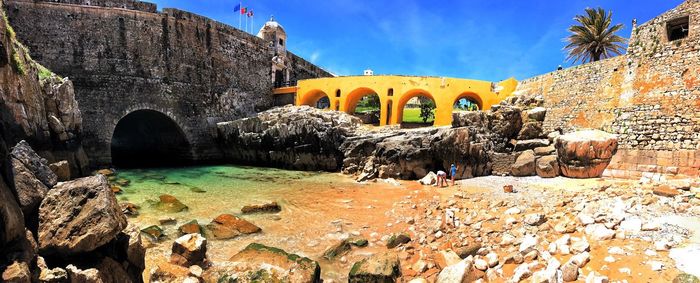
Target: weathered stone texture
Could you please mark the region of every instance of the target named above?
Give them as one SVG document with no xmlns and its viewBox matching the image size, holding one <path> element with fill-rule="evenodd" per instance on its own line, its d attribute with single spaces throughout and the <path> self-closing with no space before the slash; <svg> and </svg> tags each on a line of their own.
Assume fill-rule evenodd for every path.
<svg viewBox="0 0 700 283">
<path fill-rule="evenodd" d="M 697 17 L 700 13 L 700 1 L 685 1 L 677 7 L 649 21 L 634 28 L 626 55 L 557 71 L 522 81 L 518 87 L 517 94 L 540 94 L 544 96 L 548 112 L 544 124 L 546 132 L 556 129 L 567 131 L 584 128 L 596 128 L 618 135 L 621 156 L 614 159 L 610 169 L 619 170 L 613 175 L 633 177 L 638 176 L 645 166 L 659 166 L 653 170 L 642 171 L 682 172 L 687 175 L 698 175 L 700 171 L 696 157 L 700 154 L 700 72 L 697 67 L 700 63 L 697 43 L 700 38 L 700 22 Z M 689 34 L 687 38 L 669 42 L 666 27 L 668 21 L 690 15 Z M 648 154 L 655 151 L 662 156 L 684 156 L 679 159 L 672 159 L 670 163 L 656 164 L 656 156 L 647 158 L 639 156 Z"/>
<path fill-rule="evenodd" d="M 180 126 L 192 148 L 192 160 L 209 160 L 222 158 L 222 154 L 215 142 L 216 123 L 245 117 L 272 106 L 272 81 L 270 71 L 272 56 L 266 43 L 261 39 L 229 26 L 195 14 L 175 9 L 165 9 L 156 13 L 155 5 L 127 0 L 107 0 L 93 1 L 75 0 L 47 1 L 7 0 L 9 17 L 20 39 L 27 44 L 36 59 L 59 74 L 70 77 L 73 81 L 84 118 L 84 146 L 92 164 L 103 164 L 111 162 L 110 145 L 114 129 L 120 119 L 133 111 L 147 109 L 158 111 L 167 115 Z M 328 76 L 328 73 L 293 55 L 295 65 L 290 73 L 296 78 Z"/>
</svg>

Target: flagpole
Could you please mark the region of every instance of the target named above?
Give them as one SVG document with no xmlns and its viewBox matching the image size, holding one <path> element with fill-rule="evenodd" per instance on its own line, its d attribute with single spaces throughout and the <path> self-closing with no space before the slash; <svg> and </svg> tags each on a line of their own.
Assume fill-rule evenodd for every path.
<svg viewBox="0 0 700 283">
<path fill-rule="evenodd" d="M 242 6 L 242 1 L 240 1 L 239 4 L 239 12 L 238 10 L 239 18 L 239 30 L 243 29 L 242 28 L 242 16 L 241 16 L 242 14 L 240 9 L 244 8 Z"/>
<path fill-rule="evenodd" d="M 245 31 L 248 32 L 248 18 L 246 13 L 245 17 L 246 21 L 245 22 Z M 247 14 L 247 10 L 246 8 L 246 12 Z"/>
</svg>

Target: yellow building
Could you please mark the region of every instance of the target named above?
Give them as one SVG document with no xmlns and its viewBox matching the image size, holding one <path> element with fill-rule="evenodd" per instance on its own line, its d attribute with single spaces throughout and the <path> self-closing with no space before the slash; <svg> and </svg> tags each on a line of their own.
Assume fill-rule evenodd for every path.
<svg viewBox="0 0 700 283">
<path fill-rule="evenodd" d="M 409 100 L 418 96 L 422 96 L 432 99 L 436 104 L 434 125 L 439 126 L 451 125 L 454 104 L 462 98 L 466 98 L 476 103 L 480 109 L 487 110 L 512 94 L 517 85 L 517 81 L 513 78 L 497 83 L 475 80 L 431 77 L 392 76 L 348 76 L 302 80 L 298 82 L 298 87 L 274 90 L 278 94 L 296 92 L 295 104 L 315 106 L 320 99 L 327 97 L 330 102 L 331 109 L 345 112 L 351 114 L 355 112 L 355 107 L 364 96 L 378 94 L 380 102 L 380 125 L 393 125 L 402 123 L 404 107 Z"/>
</svg>

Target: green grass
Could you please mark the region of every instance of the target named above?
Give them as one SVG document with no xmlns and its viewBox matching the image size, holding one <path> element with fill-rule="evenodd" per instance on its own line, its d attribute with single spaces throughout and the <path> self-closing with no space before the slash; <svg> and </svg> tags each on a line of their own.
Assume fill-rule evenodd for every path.
<svg viewBox="0 0 700 283">
<path fill-rule="evenodd" d="M 403 111 L 403 122 L 410 123 L 423 123 L 423 119 L 420 116 L 420 108 L 405 108 Z M 435 120 L 432 118 L 427 120 L 427 123 L 431 123 Z M 434 109 L 433 112 L 434 114 Z"/>
<path fill-rule="evenodd" d="M 355 113 L 364 113 L 376 111 L 380 111 L 381 110 L 377 107 L 358 106 L 357 106 L 355 109 Z"/>
</svg>

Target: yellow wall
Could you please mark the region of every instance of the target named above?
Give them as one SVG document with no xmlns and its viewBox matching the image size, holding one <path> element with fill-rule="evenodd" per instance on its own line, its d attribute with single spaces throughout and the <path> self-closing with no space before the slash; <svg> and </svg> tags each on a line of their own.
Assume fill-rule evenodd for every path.
<svg viewBox="0 0 700 283">
<path fill-rule="evenodd" d="M 492 92 L 492 82 L 450 78 L 395 76 L 353 76 L 351 77 L 343 77 L 312 79 L 299 81 L 296 93 L 296 105 L 306 105 L 315 106 L 317 101 L 327 95 L 331 103 L 331 109 L 342 111 L 348 113 L 353 113 L 356 105 L 363 96 L 374 93 L 379 96 L 381 105 L 380 124 L 400 124 L 405 104 L 412 98 L 421 95 L 432 98 L 436 103 L 435 120 L 434 125 L 438 126 L 451 125 L 453 106 L 456 101 L 465 97 L 473 98 L 482 110 L 487 110 L 512 94 L 517 85 L 517 81 L 511 78 L 497 84 L 496 92 Z M 390 95 L 390 89 L 393 89 L 393 95 Z"/>
</svg>

